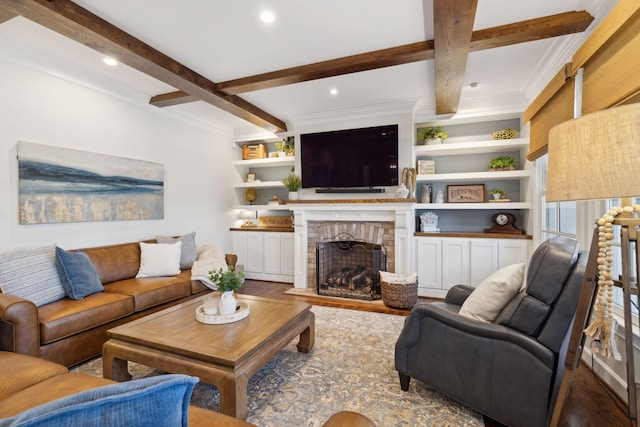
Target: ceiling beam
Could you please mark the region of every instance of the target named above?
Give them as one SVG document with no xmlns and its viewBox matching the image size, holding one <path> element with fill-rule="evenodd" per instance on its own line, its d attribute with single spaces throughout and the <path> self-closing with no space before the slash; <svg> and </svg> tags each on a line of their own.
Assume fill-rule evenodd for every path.
<svg viewBox="0 0 640 427">
<path fill-rule="evenodd" d="M 216 88 L 230 94 L 237 94 L 253 90 L 259 90 L 351 73 L 376 69 L 389 66 L 421 61 L 434 58 L 434 45 L 433 41 L 419 42 L 391 48 L 280 70 L 218 83 Z M 476 31 L 472 33 L 470 48 L 472 52 L 576 33 L 584 31 L 594 19 L 588 12 L 569 12 Z M 158 95 L 152 98 L 151 103 L 157 106 L 165 106 L 166 99 L 171 99 L 169 106 L 194 101 L 188 93 L 178 91 L 168 94 Z M 156 98 L 160 99 L 158 103 L 153 102 Z M 394 59 L 395 54 L 398 58 Z"/>
<path fill-rule="evenodd" d="M 477 0 L 434 0 L 433 5 L 434 16 L 435 82 L 436 115 L 456 113 L 464 81 L 467 59 L 469 51 L 477 6 Z"/>
<path fill-rule="evenodd" d="M 19 15 L 16 14 L 8 11 L 7 11 L 0 9 L 0 24 L 5 22 Z"/>
<path fill-rule="evenodd" d="M 286 126 L 284 122 L 239 97 L 223 93 L 216 89 L 216 84 L 201 75 L 69 0 L 0 0 L 0 16 L 20 15 L 95 50 L 100 52 L 187 93 L 199 100 L 206 102 L 269 131 L 274 132 L 286 132 Z"/>
</svg>

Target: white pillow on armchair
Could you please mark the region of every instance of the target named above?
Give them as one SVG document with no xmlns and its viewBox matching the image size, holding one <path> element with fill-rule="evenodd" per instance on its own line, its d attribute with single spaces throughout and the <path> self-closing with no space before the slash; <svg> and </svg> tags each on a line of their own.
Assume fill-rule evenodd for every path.
<svg viewBox="0 0 640 427">
<path fill-rule="evenodd" d="M 516 295 L 523 285 L 524 280 L 525 264 L 512 264 L 501 269 L 493 273 L 476 287 L 477 288 L 470 294 L 461 307 L 459 314 L 466 317 L 486 322 L 493 322 L 509 301 Z"/>
</svg>

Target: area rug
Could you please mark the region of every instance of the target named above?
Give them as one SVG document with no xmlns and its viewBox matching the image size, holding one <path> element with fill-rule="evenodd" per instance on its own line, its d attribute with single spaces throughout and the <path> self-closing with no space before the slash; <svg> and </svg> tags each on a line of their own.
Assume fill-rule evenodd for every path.
<svg viewBox="0 0 640 427">
<path fill-rule="evenodd" d="M 397 372 L 394 368 L 394 346 L 404 321 L 402 316 L 317 306 L 311 308 L 316 316 L 316 329 L 315 346 L 309 354 L 298 353 L 293 341 L 250 379 L 248 387 L 248 422 L 262 427 L 307 426 L 321 426 L 333 413 L 343 410 L 361 412 L 381 427 L 398 426 L 484 426 L 482 415 L 424 386 L 420 381 L 412 380 L 408 392 L 401 391 Z M 191 404 L 219 411 L 219 394 L 216 387 L 199 382 L 193 394 Z M 102 376 L 102 359 L 97 358 L 71 370 Z M 130 362 L 130 370 L 135 379 L 162 373 L 158 371 Z"/>
</svg>

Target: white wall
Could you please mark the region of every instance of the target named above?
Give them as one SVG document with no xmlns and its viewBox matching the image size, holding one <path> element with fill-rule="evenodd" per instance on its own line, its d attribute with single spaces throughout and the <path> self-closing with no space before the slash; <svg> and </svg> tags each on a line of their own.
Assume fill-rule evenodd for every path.
<svg viewBox="0 0 640 427">
<path fill-rule="evenodd" d="M 177 235 L 195 231 L 197 243 L 218 243 L 228 252 L 230 248 L 228 227 L 233 223 L 230 206 L 234 203 L 230 177 L 232 172 L 229 162 L 238 155 L 232 148 L 232 134 L 223 129 L 219 130 L 172 116 L 171 112 L 61 77 L 20 60 L 8 58 L 0 44 L 0 166 L 0 252 L 52 243 L 64 248 L 78 248 L 148 239 L 159 235 Z M 133 221 L 114 221 L 33 225 L 18 225 L 18 192 L 16 144 L 19 140 L 161 163 L 165 169 L 165 217 L 161 220 Z"/>
</svg>

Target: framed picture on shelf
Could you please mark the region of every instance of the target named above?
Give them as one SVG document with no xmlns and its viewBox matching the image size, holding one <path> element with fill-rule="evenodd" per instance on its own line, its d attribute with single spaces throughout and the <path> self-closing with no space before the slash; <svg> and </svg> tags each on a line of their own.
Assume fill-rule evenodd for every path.
<svg viewBox="0 0 640 427">
<path fill-rule="evenodd" d="M 417 170 L 418 174 L 435 174 L 435 161 L 433 160 L 418 160 L 417 163 Z"/>
<path fill-rule="evenodd" d="M 248 173 L 247 175 L 246 182 L 248 183 L 252 183 L 256 181 L 256 174 L 254 173 Z"/>
<path fill-rule="evenodd" d="M 467 184 L 465 185 L 447 185 L 447 203 L 483 203 L 485 200 L 485 184 Z"/>
</svg>

